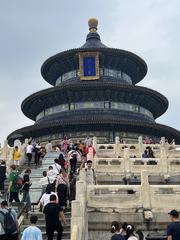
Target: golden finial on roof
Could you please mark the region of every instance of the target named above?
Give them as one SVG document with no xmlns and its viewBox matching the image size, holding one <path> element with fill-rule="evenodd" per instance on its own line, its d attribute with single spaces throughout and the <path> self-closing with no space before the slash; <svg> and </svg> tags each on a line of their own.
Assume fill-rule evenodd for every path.
<svg viewBox="0 0 180 240">
<path fill-rule="evenodd" d="M 90 32 L 96 32 L 97 30 L 98 20 L 95 18 L 90 18 L 88 21 L 89 28 Z"/>
</svg>

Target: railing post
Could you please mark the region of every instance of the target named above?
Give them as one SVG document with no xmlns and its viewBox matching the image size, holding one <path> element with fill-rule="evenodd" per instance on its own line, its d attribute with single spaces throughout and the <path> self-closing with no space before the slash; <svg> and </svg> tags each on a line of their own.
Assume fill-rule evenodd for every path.
<svg viewBox="0 0 180 240">
<path fill-rule="evenodd" d="M 87 203 L 87 185 L 85 181 L 78 181 L 76 184 L 76 200 L 81 202 L 81 206 L 82 210 L 81 215 L 82 213 L 82 228 L 80 228 L 80 230 L 82 233 L 82 238 L 80 239 L 85 240 L 86 240 L 88 228 L 88 215 L 86 207 Z"/>
<path fill-rule="evenodd" d="M 127 175 L 129 175 L 131 171 L 130 166 L 129 150 L 129 149 L 130 148 L 124 148 L 124 160 L 123 158 L 124 162 L 124 168 L 125 166 L 124 170 L 126 177 L 130 177 Z"/>
<path fill-rule="evenodd" d="M 140 136 L 138 138 L 138 145 L 139 155 L 141 158 L 144 150 L 143 147 L 143 138 L 144 137 Z"/>
<path fill-rule="evenodd" d="M 116 155 L 118 156 L 119 154 L 119 147 L 120 143 L 119 140 L 119 136 L 116 136 L 115 139 L 115 149 L 114 150 Z"/>
<path fill-rule="evenodd" d="M 160 158 L 161 166 L 161 170 L 163 174 L 167 174 L 168 172 L 168 165 L 167 152 L 166 145 L 164 144 L 162 144 L 160 148 Z"/>
<path fill-rule="evenodd" d="M 161 141 L 160 142 L 162 146 L 164 146 L 166 142 L 165 141 L 165 137 L 161 137 Z"/>
<path fill-rule="evenodd" d="M 6 141 L 5 139 L 4 144 L 2 150 L 2 158 L 4 161 L 8 161 L 8 156 L 9 152 L 7 139 Z"/>
<path fill-rule="evenodd" d="M 90 146 L 89 151 L 87 155 L 87 160 L 89 160 L 93 161 L 94 156 L 93 155 L 93 147 L 91 147 Z"/>
<path fill-rule="evenodd" d="M 78 226 L 79 234 L 79 240 L 82 240 L 82 236 L 83 220 L 82 218 L 83 212 L 82 206 L 80 201 L 76 200 L 74 200 L 73 202 L 72 200 L 71 211 L 71 239 L 73 239 L 73 228 L 74 226 Z"/>
<path fill-rule="evenodd" d="M 150 188 L 148 177 L 148 173 L 146 171 L 142 171 L 141 174 L 141 188 L 142 204 L 144 209 L 151 209 L 151 203 Z"/>
<path fill-rule="evenodd" d="M 96 152 L 97 152 L 97 137 L 95 135 L 93 138 L 93 146 Z"/>
<path fill-rule="evenodd" d="M 79 180 L 82 181 L 86 182 L 86 173 L 85 169 L 81 169 L 83 170 L 80 170 L 79 176 Z"/>
</svg>

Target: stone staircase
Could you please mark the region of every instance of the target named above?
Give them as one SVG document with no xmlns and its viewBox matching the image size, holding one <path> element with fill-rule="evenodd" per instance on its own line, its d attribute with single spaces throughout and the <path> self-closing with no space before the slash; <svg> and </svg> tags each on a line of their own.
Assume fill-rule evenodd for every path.
<svg viewBox="0 0 180 240">
<path fill-rule="evenodd" d="M 41 231 L 43 236 L 43 240 L 47 239 L 46 238 L 46 236 L 45 221 L 44 214 L 42 212 L 38 212 L 34 211 L 36 212 L 31 212 L 29 217 L 24 219 L 23 224 L 21 227 L 21 232 L 27 227 L 30 225 L 30 220 L 29 220 L 31 215 L 36 215 L 38 218 L 37 227 L 39 227 Z M 67 221 L 67 225 L 62 228 L 64 228 L 63 235 L 62 239 L 65 240 L 70 240 L 70 236 L 71 232 L 70 234 L 71 222 L 71 209 L 67 209 L 65 213 L 65 216 Z M 57 234 L 55 231 L 54 235 L 54 239 L 56 239 Z"/>
<path fill-rule="evenodd" d="M 43 235 L 43 239 L 46 239 L 45 220 L 44 214 L 37 209 L 36 208 L 37 203 L 41 196 L 41 186 L 39 182 L 39 180 L 42 176 L 42 172 L 47 170 L 49 166 L 53 164 L 54 163 L 54 159 L 58 157 L 58 153 L 54 152 L 51 152 L 46 154 L 42 161 L 41 166 L 36 168 L 36 167 L 32 162 L 31 169 L 32 167 L 32 172 L 30 177 L 32 181 L 32 184 L 30 193 L 32 205 L 34 205 L 35 210 L 31 212 L 30 213 L 26 219 L 25 217 L 23 223 L 21 226 L 21 232 L 27 227 L 30 225 L 30 216 L 33 215 L 37 215 L 38 219 L 37 225 L 41 230 Z M 71 208 L 67 209 L 65 213 L 64 213 L 67 220 L 67 226 L 64 227 L 63 235 L 62 239 L 67 240 L 71 239 L 70 238 L 70 230 L 71 212 Z M 24 170 L 27 166 L 28 167 L 27 163 L 25 163 L 23 167 Z M 56 239 L 57 233 L 54 234 L 54 239 Z"/>
</svg>

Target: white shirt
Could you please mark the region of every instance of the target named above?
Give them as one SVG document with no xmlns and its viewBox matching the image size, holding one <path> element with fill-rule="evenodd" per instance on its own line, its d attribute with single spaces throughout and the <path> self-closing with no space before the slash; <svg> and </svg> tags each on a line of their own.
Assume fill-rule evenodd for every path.
<svg viewBox="0 0 180 240">
<path fill-rule="evenodd" d="M 131 236 L 127 239 L 130 240 L 136 240 L 138 239 L 134 236 Z"/>
<path fill-rule="evenodd" d="M 59 175 L 61 169 L 61 165 L 60 165 L 56 163 L 52 164 L 54 165 L 50 165 L 54 168 L 53 169 L 56 173 L 56 175 Z"/>
<path fill-rule="evenodd" d="M 40 202 L 43 206 L 44 208 L 50 201 L 50 196 L 52 195 L 56 195 L 57 199 L 57 203 L 58 201 L 58 197 L 56 193 L 54 192 L 49 193 L 51 194 L 44 193 L 41 198 L 40 201 Z"/>
<path fill-rule="evenodd" d="M 49 170 L 47 173 L 47 175 L 49 178 L 50 183 L 53 183 L 55 180 L 57 176 L 56 170 L 55 172 L 52 168 L 52 170 Z"/>
<path fill-rule="evenodd" d="M 26 149 L 26 153 L 28 153 L 32 154 L 33 148 L 33 146 L 31 145 L 27 145 Z"/>
<path fill-rule="evenodd" d="M 95 183 L 96 174 L 94 170 L 92 168 L 88 169 L 89 168 L 85 169 L 86 173 L 86 181 L 88 185 L 94 185 Z"/>
<path fill-rule="evenodd" d="M 48 185 L 48 177 L 47 176 L 45 177 L 40 178 L 40 182 L 41 186 L 45 186 Z"/>
</svg>

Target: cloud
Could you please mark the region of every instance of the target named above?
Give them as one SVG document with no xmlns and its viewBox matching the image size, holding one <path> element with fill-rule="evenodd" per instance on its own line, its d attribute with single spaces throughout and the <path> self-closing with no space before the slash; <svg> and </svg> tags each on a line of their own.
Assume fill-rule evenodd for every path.
<svg viewBox="0 0 180 240">
<path fill-rule="evenodd" d="M 180 61 L 180 33 L 178 30 L 180 19 L 180 2 L 177 0 L 172 1 L 164 0 L 151 0 L 147 1 L 141 0 L 116 0 L 110 1 L 98 0 L 93 0 L 90 2 L 86 0 L 79 0 L 73 1 L 67 0 L 55 1 L 39 0 L 25 1 L 21 0 L 13 1 L 7 0 L 1 2 L 0 15 L 1 28 L 0 63 L 0 113 L 1 111 L 0 124 L 1 128 L 0 135 L 0 142 L 12 131 L 16 129 L 33 123 L 27 119 L 21 112 L 20 106 L 23 99 L 32 93 L 51 86 L 43 80 L 40 73 L 40 68 L 43 62 L 49 57 L 59 52 L 67 49 L 81 46 L 84 42 L 88 31 L 87 21 L 89 17 L 94 16 L 99 19 L 99 27 L 98 31 L 101 36 L 102 42 L 109 46 L 129 50 L 137 54 L 147 62 L 148 66 L 148 73 L 145 78 L 139 85 L 147 86 L 162 93 L 169 99 L 170 105 L 168 111 L 157 121 L 179 129 L 179 116 L 178 109 L 180 104 L 179 89 L 180 85 L 179 81 L 180 77 L 179 65 Z"/>
</svg>

